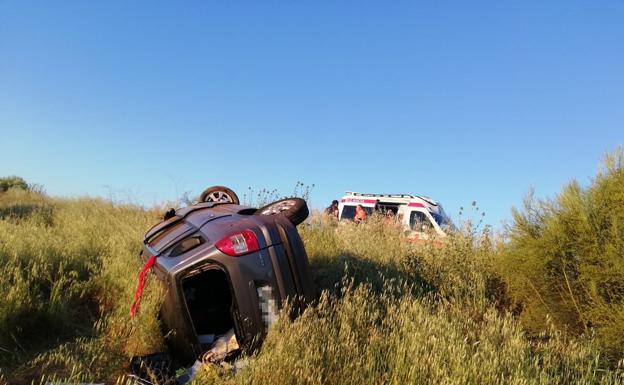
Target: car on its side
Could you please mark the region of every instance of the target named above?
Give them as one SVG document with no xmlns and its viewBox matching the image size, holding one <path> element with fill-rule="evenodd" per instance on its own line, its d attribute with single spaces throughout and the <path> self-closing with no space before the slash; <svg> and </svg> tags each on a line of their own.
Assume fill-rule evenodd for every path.
<svg viewBox="0 0 624 385">
<path fill-rule="evenodd" d="M 241 205 L 235 193 L 222 185 L 205 189 L 198 203 L 191 206 L 167 212 L 164 220 L 150 229 L 145 235 L 141 259 L 150 264 L 157 280 L 163 287 L 164 297 L 160 316 L 171 355 L 182 365 L 187 365 L 201 358 L 222 335 L 233 335 L 242 351 L 251 351 L 259 347 L 271 323 L 276 319 L 278 310 L 288 301 L 292 304 L 293 314 L 302 309 L 314 299 L 316 294 L 310 274 L 305 247 L 295 227 L 309 216 L 306 202 L 299 198 L 282 199 L 259 209 Z"/>
</svg>

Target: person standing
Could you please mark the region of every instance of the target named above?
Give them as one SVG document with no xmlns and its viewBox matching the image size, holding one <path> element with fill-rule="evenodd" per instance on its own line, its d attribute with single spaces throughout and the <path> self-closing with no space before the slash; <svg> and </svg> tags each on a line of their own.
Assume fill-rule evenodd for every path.
<svg viewBox="0 0 624 385">
<path fill-rule="evenodd" d="M 361 223 L 367 219 L 367 214 L 362 205 L 357 205 L 356 210 L 355 216 L 354 217 L 354 221 L 357 223 Z"/>
<path fill-rule="evenodd" d="M 333 217 L 338 218 L 339 209 L 338 206 L 338 202 L 337 200 L 333 200 L 330 206 L 325 209 L 324 212 L 325 214 L 330 216 Z"/>
</svg>

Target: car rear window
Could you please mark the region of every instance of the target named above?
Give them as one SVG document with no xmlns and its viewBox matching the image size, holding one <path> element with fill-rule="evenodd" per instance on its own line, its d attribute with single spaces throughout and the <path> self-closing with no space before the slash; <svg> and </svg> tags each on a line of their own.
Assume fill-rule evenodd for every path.
<svg viewBox="0 0 624 385">
<path fill-rule="evenodd" d="M 148 239 L 148 245 L 158 252 L 164 249 L 174 241 L 185 234 L 195 231 L 195 227 L 183 221 L 181 221 L 173 225 L 166 228 L 161 231 Z"/>
<path fill-rule="evenodd" d="M 205 243 L 204 239 L 198 234 L 193 235 L 182 240 L 177 242 L 175 245 L 170 247 L 170 251 L 166 252 L 167 257 L 173 258 L 181 255 Z"/>
</svg>

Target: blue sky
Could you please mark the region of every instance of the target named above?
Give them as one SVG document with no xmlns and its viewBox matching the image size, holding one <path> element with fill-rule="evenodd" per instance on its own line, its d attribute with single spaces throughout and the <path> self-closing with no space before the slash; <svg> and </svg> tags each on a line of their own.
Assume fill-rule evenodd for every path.
<svg viewBox="0 0 624 385">
<path fill-rule="evenodd" d="M 532 185 L 538 196 L 552 196 L 571 178 L 587 183 L 605 152 L 624 142 L 624 0 L 584 1 L 457 1 L 365 2 L 361 1 L 149 2 L 48 2 L 0 1 L 0 175 L 18 174 L 31 182 L 43 184 L 51 195 L 109 195 L 109 190 L 142 204 L 174 199 L 186 190 L 198 195 L 205 186 L 223 184 L 242 192 L 248 188 L 277 188 L 283 195 L 291 192 L 297 181 L 315 185 L 311 205 L 321 207 L 347 190 L 378 192 L 405 192 L 428 195 L 442 202 L 452 215 L 475 199 L 494 226 L 507 217 Z"/>
</svg>

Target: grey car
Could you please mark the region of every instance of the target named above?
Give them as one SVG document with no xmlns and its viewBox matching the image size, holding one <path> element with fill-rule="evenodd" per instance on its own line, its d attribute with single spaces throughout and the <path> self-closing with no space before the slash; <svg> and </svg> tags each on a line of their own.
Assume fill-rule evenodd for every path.
<svg viewBox="0 0 624 385">
<path fill-rule="evenodd" d="M 308 209 L 304 200 L 297 198 L 283 199 L 258 209 L 240 205 L 235 193 L 223 186 L 216 186 L 205 190 L 197 204 L 177 210 L 170 210 L 163 221 L 146 232 L 141 258 L 145 261 L 154 256 L 153 272 L 164 289 L 164 299 L 160 315 L 171 354 L 183 365 L 193 362 L 209 350 L 217 338 L 229 332 L 233 334 L 242 351 L 252 351 L 260 346 L 270 325 L 276 319 L 277 311 L 288 301 L 292 302 L 293 316 L 315 298 L 315 291 L 310 275 L 306 251 L 296 228 L 308 215 Z"/>
</svg>

